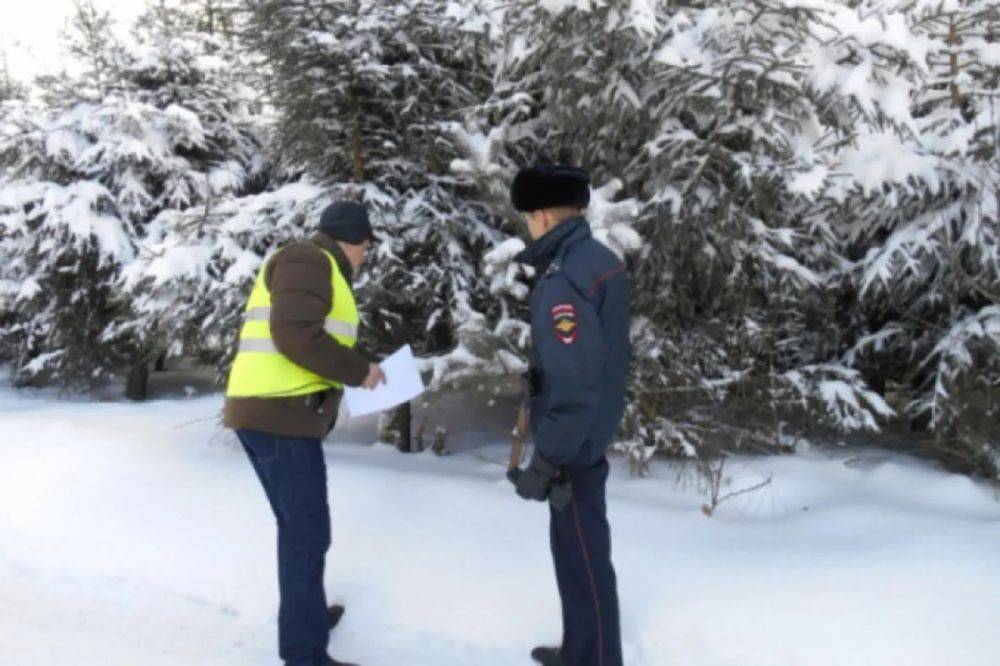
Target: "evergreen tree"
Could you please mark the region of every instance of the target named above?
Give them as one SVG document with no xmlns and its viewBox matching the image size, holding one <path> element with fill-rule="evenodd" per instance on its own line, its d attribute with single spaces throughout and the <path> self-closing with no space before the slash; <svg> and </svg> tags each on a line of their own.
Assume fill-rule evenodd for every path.
<svg viewBox="0 0 1000 666">
<path fill-rule="evenodd" d="M 48 112 L 5 138 L 3 152 L 18 155 L 4 183 L 5 256 L 3 278 L 25 285 L 17 299 L 16 317 L 2 332 L 6 347 L 16 349 L 16 379 L 23 382 L 45 374 L 69 384 L 84 384 L 112 375 L 126 363 L 132 370 L 127 393 L 136 398 L 144 393 L 146 364 L 184 337 L 193 308 L 176 308 L 163 291 L 151 291 L 146 283 L 163 275 L 147 275 L 137 257 L 166 234 L 164 211 L 211 207 L 213 200 L 241 193 L 260 166 L 245 104 L 227 79 L 228 64 L 208 37 L 179 34 L 162 4 L 141 20 L 134 45 L 125 46 L 113 37 L 110 17 L 87 5 L 79 6 L 68 42 L 70 52 L 81 58 L 82 73 L 49 80 Z"/>
<path fill-rule="evenodd" d="M 187 173 L 192 186 L 185 199 L 154 213 L 143 237 L 140 256 L 125 272 L 131 307 L 127 325 L 140 347 L 138 373 L 144 374 L 147 362 L 162 355 L 193 357 L 210 364 L 229 354 L 220 334 L 208 326 L 229 313 L 219 313 L 219 304 L 207 296 L 212 281 L 223 279 L 211 260 L 217 251 L 219 211 L 231 209 L 233 199 L 259 191 L 266 184 L 268 167 L 258 137 L 264 132 L 255 114 L 261 109 L 256 94 L 247 84 L 249 67 L 232 38 L 210 32 L 228 24 L 219 2 L 206 1 L 172 6 L 160 1 L 137 21 L 134 35 L 140 59 L 134 77 L 140 88 L 135 95 L 163 109 L 178 105 L 188 112 L 200 141 L 177 151 L 182 159 L 177 166 Z"/>
<path fill-rule="evenodd" d="M 322 210 L 335 194 L 308 181 L 273 186 L 265 191 L 236 198 L 219 198 L 208 208 L 193 207 L 165 212 L 156 220 L 167 231 L 158 241 L 147 244 L 145 258 L 134 266 L 146 296 L 135 300 L 148 305 L 148 316 L 162 313 L 165 328 L 180 313 L 182 325 L 171 333 L 173 343 L 172 355 L 194 357 L 203 364 L 215 367 L 218 381 L 224 381 L 234 356 L 247 297 L 263 260 L 275 248 L 309 234 Z"/>
<path fill-rule="evenodd" d="M 249 1 L 250 19 L 246 32 L 251 45 L 264 56 L 270 70 L 269 99 L 276 111 L 275 144 L 277 157 L 288 172 L 308 172 L 328 185 L 354 185 L 344 190 L 370 204 L 381 243 L 357 287 L 365 312 L 362 338 L 381 354 L 410 342 L 419 353 L 435 353 L 455 346 L 455 330 L 464 322 L 481 317 L 489 295 L 474 280 L 479 257 L 496 236 L 487 210 L 447 172 L 447 164 L 458 155 L 447 126 L 488 94 L 491 79 L 485 63 L 487 43 L 468 14 L 453 15 L 447 6 L 425 0 L 358 2 L 354 0 L 328 0 L 302 5 L 266 0 Z"/>
<path fill-rule="evenodd" d="M 88 5 L 80 5 L 73 20 L 73 32 L 67 34 L 68 49 L 76 55 L 93 48 L 92 57 L 83 61 L 85 80 L 77 91 L 67 84 L 57 86 L 65 94 L 63 106 L 7 120 L 0 151 L 7 159 L 0 203 L 0 251 L 3 257 L 0 280 L 18 287 L 6 303 L 0 336 L 5 355 L 12 359 L 16 384 L 50 377 L 70 385 L 85 385 L 109 375 L 112 364 L 119 359 L 112 351 L 115 341 L 107 334 L 117 312 L 112 297 L 121 266 L 135 257 L 134 228 L 117 210 L 115 192 L 92 176 L 100 163 L 117 159 L 128 160 L 128 151 L 143 151 L 136 127 L 130 127 L 134 141 L 115 145 L 116 150 L 94 150 L 91 139 L 100 128 L 106 133 L 117 129 L 113 110 L 85 101 L 98 97 L 95 88 L 108 84 L 112 63 L 117 63 L 117 45 L 106 30 L 111 20 Z M 117 183 L 128 198 L 128 183 Z M 53 77 L 41 84 L 57 83 Z M 127 129 L 120 137 L 130 138 Z"/>
<path fill-rule="evenodd" d="M 828 223 L 807 217 L 815 169 L 822 164 L 823 149 L 804 150 L 822 136 L 822 114 L 842 91 L 818 88 L 810 68 L 820 45 L 815 33 L 825 17 L 822 9 L 777 7 L 765 2 L 732 2 L 725 8 L 608 1 L 601 3 L 513 2 L 503 17 L 504 54 L 494 96 L 479 110 L 479 133 L 505 143 L 497 175 L 509 178 L 502 165 L 550 158 L 581 163 L 594 173 L 598 183 L 620 179 L 622 194 L 639 202 L 635 223 L 644 243 L 634 260 L 635 361 L 627 431 L 638 467 L 655 450 L 695 455 L 713 450 L 714 442 L 773 448 L 782 445 L 781 423 L 789 402 L 814 406 L 817 414 L 844 428 L 872 427 L 892 410 L 865 383 L 861 374 L 838 361 L 836 341 L 820 322 L 831 305 L 825 282 L 838 263 L 836 236 Z"/>
<path fill-rule="evenodd" d="M 691 456 L 738 446 L 772 450 L 786 445 L 785 423 L 801 424 L 807 414 L 843 430 L 878 429 L 878 420 L 893 413 L 882 397 L 840 359 L 840 329 L 827 325 L 836 305 L 835 272 L 839 265 L 835 231 L 828 217 L 809 214 L 814 196 L 852 108 L 858 106 L 851 85 L 871 83 L 843 77 L 837 61 L 856 50 L 864 60 L 891 46 L 877 37 L 852 46 L 838 41 L 838 26 L 851 26 L 855 13 L 831 2 L 791 8 L 755 0 L 731 3 L 726 9 L 694 7 L 675 11 L 652 61 L 652 77 L 665 87 L 653 102 L 658 126 L 628 169 L 639 174 L 648 206 L 640 230 L 648 244 L 636 271 L 636 309 L 640 317 L 638 376 L 631 424 L 647 449 L 668 445 Z M 885 66 L 868 74 L 891 82 L 899 78 Z"/>
<path fill-rule="evenodd" d="M 227 368 L 247 291 L 261 262 L 277 245 L 307 233 L 325 204 L 340 197 L 368 203 L 381 241 L 357 284 L 368 350 L 381 355 L 409 342 L 423 356 L 434 385 L 503 385 L 523 369 L 529 341 L 525 302 L 534 275 L 512 259 L 525 244 L 523 221 L 508 205 L 508 186 L 517 168 L 539 161 L 567 161 L 587 167 L 595 177 L 590 219 L 594 234 L 628 262 L 633 281 L 634 363 L 622 445 L 639 471 L 654 452 L 703 457 L 728 449 L 785 450 L 810 429 L 876 430 L 900 415 L 930 431 L 930 449 L 954 468 L 995 476 L 1000 458 L 996 429 L 1000 380 L 1000 125 L 998 111 L 1000 8 L 985 0 L 930 2 L 733 0 L 729 3 L 553 0 L 450 2 L 369 0 L 157 0 L 128 40 L 115 39 L 110 16 L 82 3 L 68 45 L 81 71 L 42 80 L 46 108 L 38 109 L 0 67 L 0 353 L 12 360 L 18 382 L 47 377 L 86 383 L 131 362 L 139 379 L 149 359 L 168 351 Z M 270 134 L 273 160 L 264 160 L 258 137 Z"/>
<path fill-rule="evenodd" d="M 0 104 L 9 100 L 24 100 L 27 96 L 27 91 L 26 87 L 15 79 L 11 74 L 8 66 L 7 55 L 5 51 L 0 50 Z"/>
<path fill-rule="evenodd" d="M 1000 12 L 994 3 L 963 2 L 935 4 L 904 4 L 883 18 L 897 33 L 893 51 L 882 52 L 887 66 L 906 75 L 869 105 L 861 105 L 851 120 L 853 136 L 837 153 L 831 168 L 851 177 L 827 184 L 823 214 L 835 220 L 846 258 L 844 277 L 853 298 L 851 316 L 839 322 L 852 345 L 847 358 L 882 390 L 891 390 L 917 426 L 929 425 L 935 434 L 932 449 L 953 468 L 996 475 L 1000 443 L 996 439 L 996 390 L 1000 382 L 1000 256 L 996 250 L 1000 236 L 997 205 L 1000 168 L 997 139 L 1000 126 L 995 99 L 1000 77 L 996 36 L 1000 30 Z M 858 67 L 864 64 L 854 57 L 845 65 Z"/>
</svg>

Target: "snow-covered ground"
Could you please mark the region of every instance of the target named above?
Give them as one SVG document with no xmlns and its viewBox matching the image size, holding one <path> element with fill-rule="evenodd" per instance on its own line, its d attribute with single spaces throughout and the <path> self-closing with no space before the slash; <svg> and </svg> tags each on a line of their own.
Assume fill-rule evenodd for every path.
<svg viewBox="0 0 1000 666">
<path fill-rule="evenodd" d="M 1000 505 L 989 489 L 960 476 L 944 474 L 920 462 L 866 451 L 847 466 L 849 455 L 816 451 L 792 457 L 733 461 L 736 488 L 774 474 L 771 486 L 723 505 L 712 519 L 699 513 L 702 498 L 693 487 L 676 484 L 669 465 L 654 466 L 652 478 L 629 479 L 622 461 L 615 461 L 609 500 L 620 589 L 626 660 L 629 665 L 994 665 L 1000 662 Z M 164 665 L 275 664 L 275 539 L 270 510 L 243 454 L 213 420 L 221 404 L 218 395 L 145 404 L 58 402 L 51 395 L 8 392 L 0 392 L 0 664 Z M 371 421 L 347 423 L 328 448 L 334 540 L 326 581 L 331 598 L 346 601 L 349 612 L 333 637 L 332 654 L 370 666 L 482 666 L 528 664 L 527 649 L 560 636 L 558 604 L 548 551 L 546 508 L 516 499 L 498 467 L 468 452 L 447 458 L 399 454 L 389 447 L 359 445 L 375 438 Z M 505 445 L 498 439 L 479 454 L 500 461 Z"/>
</svg>

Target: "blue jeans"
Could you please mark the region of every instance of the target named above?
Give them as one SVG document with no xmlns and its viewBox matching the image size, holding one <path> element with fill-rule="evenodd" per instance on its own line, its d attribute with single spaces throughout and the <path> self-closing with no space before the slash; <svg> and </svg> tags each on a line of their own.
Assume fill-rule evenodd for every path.
<svg viewBox="0 0 1000 666">
<path fill-rule="evenodd" d="M 287 666 L 319 666 L 328 664 L 327 648 L 329 637 L 328 614 L 324 585 L 325 557 L 331 542 L 326 469 L 320 440 L 313 438 L 278 436 L 259 431 L 242 429 L 236 432 L 260 480 L 276 519 L 278 532 L 278 566 L 280 599 L 279 616 L 279 654 Z"/>
<path fill-rule="evenodd" d="M 550 539 L 558 587 L 561 599 L 563 623 L 562 657 L 569 666 L 622 666 L 622 654 L 616 576 L 611 560 L 610 530 L 606 510 L 605 490 L 609 471 L 608 459 L 602 458 L 596 465 L 584 468 L 563 468 L 572 485 L 572 503 L 562 511 L 551 508 Z"/>
</svg>

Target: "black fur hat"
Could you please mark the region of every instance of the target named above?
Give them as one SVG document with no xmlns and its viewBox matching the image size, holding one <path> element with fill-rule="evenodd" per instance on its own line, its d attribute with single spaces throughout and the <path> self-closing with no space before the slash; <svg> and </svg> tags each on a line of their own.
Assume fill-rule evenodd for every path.
<svg viewBox="0 0 1000 666">
<path fill-rule="evenodd" d="M 543 164 L 523 169 L 516 175 L 511 186 L 511 199 L 514 207 L 519 213 L 549 208 L 566 206 L 586 209 L 590 200 L 590 177 L 587 171 L 577 167 L 555 164 Z"/>
</svg>

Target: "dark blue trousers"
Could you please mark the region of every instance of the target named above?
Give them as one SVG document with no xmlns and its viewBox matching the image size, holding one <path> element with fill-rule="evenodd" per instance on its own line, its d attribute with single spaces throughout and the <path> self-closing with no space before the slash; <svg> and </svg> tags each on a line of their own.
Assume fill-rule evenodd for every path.
<svg viewBox="0 0 1000 666">
<path fill-rule="evenodd" d="M 278 532 L 278 559 L 280 600 L 279 615 L 279 654 L 287 666 L 319 666 L 328 664 L 327 647 L 329 639 L 328 613 L 324 585 L 325 557 L 331 541 L 326 469 L 320 439 L 283 437 L 253 430 L 236 430 L 237 434 L 262 484 L 276 519 Z"/>
<path fill-rule="evenodd" d="M 610 528 L 607 519 L 605 491 L 610 466 L 603 457 L 600 462 L 590 468 L 566 468 L 566 473 L 572 484 L 572 503 L 562 511 L 551 508 L 551 546 L 562 606 L 563 628 L 562 655 L 568 666 L 622 666 L 622 657 L 616 577 L 611 560 Z"/>
</svg>

